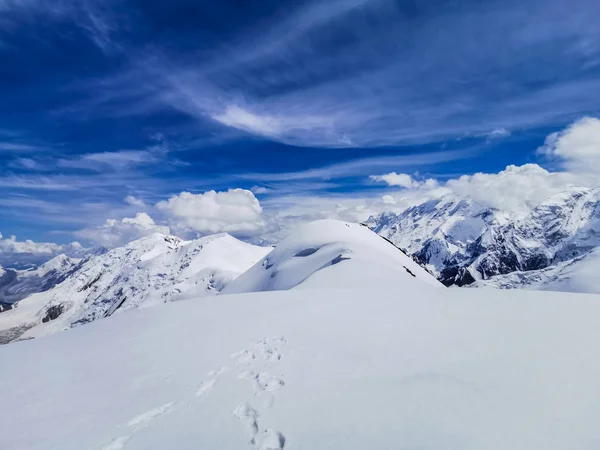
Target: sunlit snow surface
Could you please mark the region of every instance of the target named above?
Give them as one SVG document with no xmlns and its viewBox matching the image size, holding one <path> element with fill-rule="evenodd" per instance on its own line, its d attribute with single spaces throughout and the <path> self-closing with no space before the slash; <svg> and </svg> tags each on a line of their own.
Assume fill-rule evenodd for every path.
<svg viewBox="0 0 600 450">
<path fill-rule="evenodd" d="M 551 450 L 600 448 L 600 330 L 598 326 L 600 295 L 482 289 L 446 289 L 428 279 L 425 271 L 412 274 L 385 265 L 405 255 L 369 231 L 338 223 L 323 222 L 292 236 L 271 256 L 272 268 L 265 269 L 261 260 L 251 271 L 267 275 L 252 285 L 241 277 L 237 279 L 255 290 L 279 287 L 265 285 L 274 269 L 291 290 L 213 296 L 134 310 L 55 335 L 0 347 L 0 375 L 3 424 L 0 449 L 122 450 L 163 449 L 311 449 Z M 351 257 L 335 264 L 324 264 L 344 247 L 341 257 Z M 318 240 L 328 252 L 313 251 Z"/>
<path fill-rule="evenodd" d="M 520 271 L 504 275 L 498 275 L 486 280 L 480 280 L 473 284 L 472 287 L 492 287 L 506 289 L 528 289 L 572 292 L 595 293 L 600 292 L 600 246 L 582 256 L 540 270 L 528 271 L 524 272 Z"/>
<path fill-rule="evenodd" d="M 320 220 L 299 226 L 270 253 L 258 263 L 224 288 L 223 294 L 289 289 L 298 287 L 303 288 L 360 288 L 387 287 L 402 288 L 406 282 L 416 281 L 442 288 L 441 283 L 390 242 L 377 235 L 364 226 L 335 220 Z"/>
<path fill-rule="evenodd" d="M 216 294 L 228 283 L 251 266 L 271 250 L 242 242 L 226 234 L 208 236 L 192 241 L 184 241 L 178 238 L 157 233 L 85 261 L 60 284 L 47 291 L 34 294 L 20 301 L 17 308 L 0 314 L 0 344 L 12 339 L 37 337 L 88 323 L 129 309 Z M 54 320 L 43 322 L 52 308 L 61 312 Z"/>
<path fill-rule="evenodd" d="M 206 298 L 135 311 L 45 338 L 0 347 L 3 424 L 0 448 L 13 449 L 243 449 L 253 442 L 254 448 L 321 449 L 405 448 L 410 449 L 595 449 L 600 441 L 600 380 L 599 297 L 585 295 L 515 291 L 439 289 L 422 284 L 408 284 L 404 290 L 297 290 Z M 285 441 L 281 446 L 261 447 L 263 440 L 279 442 L 279 432 Z"/>
</svg>

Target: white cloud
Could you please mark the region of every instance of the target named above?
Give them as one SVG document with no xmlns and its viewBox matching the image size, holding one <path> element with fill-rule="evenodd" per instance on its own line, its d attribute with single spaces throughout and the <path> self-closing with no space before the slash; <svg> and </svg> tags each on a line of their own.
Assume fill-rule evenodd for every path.
<svg viewBox="0 0 600 450">
<path fill-rule="evenodd" d="M 273 115 L 257 113 L 254 113 L 237 105 L 228 105 L 223 112 L 211 113 L 211 117 L 224 125 L 245 131 L 254 134 L 270 138 L 277 138 L 286 142 L 292 143 L 294 140 L 288 137 L 299 132 L 307 132 L 318 133 L 326 135 L 331 134 L 332 138 L 337 139 L 340 147 L 349 146 L 349 138 L 342 136 L 335 137 L 333 118 L 316 115 L 306 115 L 290 113 Z"/>
<path fill-rule="evenodd" d="M 562 131 L 550 134 L 546 139 L 544 145 L 538 149 L 539 153 L 549 156 L 557 158 L 562 162 L 565 169 L 569 171 L 583 173 L 600 173 L 600 119 L 592 117 L 584 117 Z"/>
<path fill-rule="evenodd" d="M 384 175 L 373 176 L 369 177 L 374 181 L 379 182 L 385 182 L 389 186 L 397 186 L 407 188 L 411 188 L 416 187 L 420 184 L 415 180 L 413 179 L 411 175 L 401 173 L 391 172 L 391 173 Z"/>
<path fill-rule="evenodd" d="M 31 240 L 19 241 L 14 235 L 5 240 L 0 232 L 0 266 L 8 267 L 19 266 L 30 264 L 40 264 L 62 253 L 70 254 L 83 248 L 80 243 L 74 242 L 63 245 L 54 243 L 42 242 L 35 242 Z"/>
<path fill-rule="evenodd" d="M 94 171 L 103 172 L 109 169 L 116 171 L 129 169 L 134 167 L 157 162 L 158 158 L 156 152 L 147 150 L 122 150 L 115 152 L 105 152 L 84 154 L 72 159 L 60 159 L 56 161 L 57 166 L 68 168 L 93 170 Z"/>
<path fill-rule="evenodd" d="M 511 133 L 510 131 L 504 128 L 498 128 L 493 130 L 489 133 L 487 135 L 489 139 L 500 139 L 508 137 L 512 134 Z"/>
<path fill-rule="evenodd" d="M 224 113 L 213 115 L 213 119 L 225 125 L 244 130 L 267 136 L 275 136 L 282 132 L 283 126 L 280 120 L 275 117 L 263 115 L 263 116 L 251 113 L 237 106 L 233 105 L 227 107 Z"/>
<path fill-rule="evenodd" d="M 472 147 L 466 149 L 415 154 L 386 156 L 365 157 L 351 160 L 311 169 L 293 172 L 265 173 L 250 173 L 241 175 L 242 178 L 251 179 L 259 179 L 266 182 L 273 182 L 277 181 L 290 182 L 296 180 L 321 179 L 331 179 L 358 176 L 362 176 L 366 173 L 380 171 L 387 169 L 391 166 L 405 168 L 415 168 L 470 158 L 476 153 Z"/>
<path fill-rule="evenodd" d="M 252 192 L 257 195 L 260 194 L 265 194 L 271 192 L 271 189 L 268 188 L 263 186 L 253 186 L 251 189 Z"/>
<path fill-rule="evenodd" d="M 393 205 L 397 203 L 391 195 L 383 195 L 381 199 L 381 201 L 385 204 Z"/>
<path fill-rule="evenodd" d="M 146 203 L 143 200 L 132 195 L 129 195 L 124 198 L 125 203 L 126 203 L 132 206 L 141 207 L 146 207 Z"/>
<path fill-rule="evenodd" d="M 194 194 L 187 192 L 183 192 L 157 204 L 157 208 L 167 213 L 170 217 L 174 228 L 183 231 L 193 231 L 204 234 L 223 232 L 245 236 L 258 235 L 264 229 L 264 222 L 262 216 L 262 208 L 259 202 L 251 191 L 242 189 L 231 189 L 223 192 L 209 191 L 202 194 Z"/>
<path fill-rule="evenodd" d="M 384 182 L 389 186 L 393 186 L 402 187 L 407 189 L 424 187 L 428 189 L 435 189 L 438 185 L 437 181 L 433 179 L 428 179 L 424 181 L 417 181 L 410 175 L 402 173 L 391 172 L 390 174 L 370 176 L 370 179 L 376 182 Z"/>
<path fill-rule="evenodd" d="M 492 207 L 515 212 L 526 212 L 550 196 L 563 191 L 569 186 L 577 184 L 577 178 L 574 174 L 565 172 L 550 172 L 536 164 L 526 164 L 521 166 L 508 165 L 505 170 L 493 174 L 478 173 L 471 175 L 466 175 L 447 181 L 446 186 L 459 195 L 471 198 Z"/>
<path fill-rule="evenodd" d="M 36 18 L 42 18 L 48 22 L 64 20 L 69 20 L 82 29 L 91 41 L 106 53 L 117 49 L 118 45 L 112 41 L 111 36 L 118 28 L 117 20 L 109 14 L 110 9 L 105 7 L 113 3 L 108 0 L 101 3 L 87 0 L 81 1 L 55 0 L 51 1 L 37 0 L 0 0 L 0 30 L 13 28 L 34 23 Z"/>
<path fill-rule="evenodd" d="M 15 152 L 27 152 L 38 151 L 42 148 L 37 146 L 10 142 L 0 142 L 0 151 Z"/>
<path fill-rule="evenodd" d="M 133 218 L 123 218 L 122 220 L 108 219 L 102 226 L 83 229 L 76 232 L 75 235 L 82 239 L 86 239 L 101 245 L 108 247 L 114 247 L 122 245 L 139 238 L 151 235 L 155 233 L 170 234 L 170 229 L 166 226 L 156 224 L 152 218 L 146 213 L 140 212 Z"/>
<path fill-rule="evenodd" d="M 100 80 L 99 103 L 121 113 L 125 109 L 131 114 L 147 113 L 148 108 L 180 110 L 203 122 L 209 117 L 225 125 L 285 143 L 327 147 L 378 146 L 443 140 L 467 135 L 495 139 L 508 136 L 509 130 L 559 124 L 574 114 L 597 109 L 595 96 L 589 94 L 600 87 L 598 76 L 565 77 L 559 68 L 567 66 L 580 71 L 598 64 L 600 35 L 596 22 L 600 6 L 588 1 L 585 8 L 570 8 L 559 0 L 522 2 L 509 0 L 499 9 L 492 1 L 422 12 L 418 27 L 397 26 L 406 20 L 404 11 L 391 1 L 363 0 L 312 1 L 286 10 L 272 20 L 261 21 L 260 29 L 250 28 L 197 58 L 178 59 L 176 55 L 162 55 L 155 51 L 134 61 L 131 70 L 108 81 Z M 541 82 L 534 86 L 520 74 L 532 72 L 545 66 Z M 334 47 L 322 44 L 333 39 L 340 44 Z M 475 34 L 478 45 L 471 45 Z M 548 66 L 551 59 L 559 62 Z"/>
</svg>

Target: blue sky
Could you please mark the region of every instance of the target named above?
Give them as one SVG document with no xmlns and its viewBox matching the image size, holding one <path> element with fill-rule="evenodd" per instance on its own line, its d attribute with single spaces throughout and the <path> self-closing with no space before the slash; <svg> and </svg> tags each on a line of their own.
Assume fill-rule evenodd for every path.
<svg viewBox="0 0 600 450">
<path fill-rule="evenodd" d="M 537 163 L 550 170 L 560 170 L 560 164 L 536 152 L 548 136 L 585 116 L 598 116 L 600 84 L 600 3 L 590 0 L 433 1 L 429 2 L 374 0 L 283 1 L 0 0 L 0 232 L 5 237 L 64 243 L 77 239 L 86 245 L 93 243 L 95 227 L 144 212 L 173 231 L 203 233 L 228 227 L 198 225 L 203 216 L 173 224 L 174 208 L 157 205 L 185 191 L 198 195 L 210 190 L 252 189 L 265 214 L 274 216 L 304 201 L 322 209 L 346 200 L 380 198 L 398 187 L 375 181 L 371 176 L 394 172 L 411 174 L 416 180 L 437 179 L 440 183 L 476 172 L 498 173 L 510 164 Z"/>
</svg>

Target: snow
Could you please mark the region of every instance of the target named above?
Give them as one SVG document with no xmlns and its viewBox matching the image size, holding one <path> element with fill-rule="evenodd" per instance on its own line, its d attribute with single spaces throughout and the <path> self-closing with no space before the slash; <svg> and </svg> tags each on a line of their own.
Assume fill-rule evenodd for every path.
<svg viewBox="0 0 600 450">
<path fill-rule="evenodd" d="M 392 244 L 361 225 L 334 220 L 319 220 L 296 227 L 290 236 L 278 244 L 276 248 L 261 261 L 240 276 L 223 290 L 224 294 L 300 288 L 307 289 L 344 287 L 348 288 L 393 287 L 402 287 L 406 283 L 423 283 L 439 287 L 443 287 L 435 278 Z"/>
<path fill-rule="evenodd" d="M 446 284 L 465 285 L 481 279 L 485 280 L 497 275 L 514 274 L 506 284 L 512 284 L 528 278 L 520 274 L 552 267 L 583 255 L 600 245 L 600 189 L 573 186 L 548 198 L 527 212 L 503 211 L 487 208 L 467 197 L 463 198 L 456 194 L 448 194 L 408 209 L 399 214 L 384 214 L 369 219 L 368 224 L 374 231 L 390 239 L 413 256 Z M 504 285 L 504 282 L 493 282 L 488 285 Z"/>
<path fill-rule="evenodd" d="M 272 249 L 247 244 L 226 234 L 210 236 L 191 241 L 184 241 L 178 238 L 157 233 L 99 255 L 89 257 L 63 282 L 44 292 L 36 293 L 20 301 L 17 308 L 4 312 L 0 316 L 0 344 L 19 338 L 38 337 L 83 324 L 134 308 L 216 294 L 226 285 L 268 253 Z M 60 266 L 62 261 L 52 260 L 37 271 L 43 271 Z M 49 312 L 58 313 L 58 317 L 48 316 Z"/>
<path fill-rule="evenodd" d="M 369 449 L 552 450 L 597 448 L 600 441 L 600 401 L 600 365 L 599 296 L 549 292 L 443 288 L 427 273 L 408 265 L 409 258 L 392 245 L 361 226 L 332 221 L 321 221 L 301 227 L 229 287 L 235 290 L 244 288 L 260 292 L 205 297 L 148 308 L 139 308 L 54 335 L 0 346 L 3 422 L 0 449 L 37 450 L 55 448 L 63 450 L 230 449 L 282 450 Z M 137 244 L 138 256 L 152 252 L 157 240 Z M 186 244 L 169 241 L 174 252 Z"/>
<path fill-rule="evenodd" d="M 519 288 L 527 289 L 589 293 L 598 293 L 600 289 L 600 248 L 596 248 L 585 255 L 543 269 L 528 271 L 519 271 L 504 275 L 498 275 L 485 280 L 480 280 L 473 284 L 472 287 L 491 287 L 507 289 L 515 289 Z"/>
<path fill-rule="evenodd" d="M 66 255 L 59 255 L 40 266 L 26 270 L 19 270 L 9 269 L 6 271 L 0 270 L 0 302 L 11 303 L 11 304 L 19 301 L 34 293 L 45 291 L 62 282 L 74 272 L 81 260 L 67 257 Z"/>
<path fill-rule="evenodd" d="M 596 393 L 600 388 L 600 343 L 596 318 L 600 312 L 600 296 L 520 291 L 438 289 L 423 283 L 406 283 L 405 289 L 305 289 L 212 297 L 133 311 L 48 337 L 0 347 L 0 382 L 3 386 L 3 431 L 0 435 L 0 448 L 29 449 L 223 449 L 363 449 L 367 448 L 472 449 L 589 449 L 598 447 L 600 411 Z"/>
</svg>

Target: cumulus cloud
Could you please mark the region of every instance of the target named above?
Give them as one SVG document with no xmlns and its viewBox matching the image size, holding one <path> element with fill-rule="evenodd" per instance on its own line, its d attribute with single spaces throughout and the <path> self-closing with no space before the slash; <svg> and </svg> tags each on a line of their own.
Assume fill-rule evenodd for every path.
<svg viewBox="0 0 600 450">
<path fill-rule="evenodd" d="M 251 236 L 260 233 L 264 227 L 264 222 L 262 216 L 262 208 L 258 200 L 251 191 L 242 189 L 232 189 L 222 192 L 210 191 L 200 194 L 185 192 L 173 196 L 167 200 L 159 202 L 156 206 L 170 217 L 173 228 L 184 231 L 192 231 L 202 234 L 224 232 L 244 236 Z"/>
<path fill-rule="evenodd" d="M 407 188 L 410 188 L 418 186 L 418 182 L 413 179 L 411 175 L 400 173 L 393 172 L 383 175 L 373 176 L 369 177 L 374 181 L 379 182 L 385 182 L 389 186 L 395 186 Z"/>
<path fill-rule="evenodd" d="M 562 192 L 569 186 L 577 184 L 574 174 L 566 172 L 550 172 L 536 164 L 527 164 L 520 166 L 509 165 L 505 170 L 493 174 L 479 173 L 461 176 L 457 179 L 448 180 L 445 186 L 461 196 L 468 197 L 492 207 L 513 212 L 526 212 L 552 195 Z"/>
<path fill-rule="evenodd" d="M 19 241 L 14 235 L 5 240 L 0 232 L 0 266 L 9 267 L 20 267 L 31 264 L 40 264 L 62 253 L 71 254 L 83 248 L 78 242 L 63 245 L 54 243 L 42 242 L 35 242 L 31 240 Z"/>
<path fill-rule="evenodd" d="M 410 175 L 402 173 L 391 172 L 391 173 L 383 175 L 378 175 L 370 176 L 370 179 L 376 182 L 383 182 L 390 186 L 394 186 L 406 188 L 415 188 L 424 187 L 431 189 L 437 187 L 437 181 L 433 179 L 428 179 L 424 181 L 417 181 Z"/>
<path fill-rule="evenodd" d="M 548 156 L 556 158 L 560 160 L 566 170 L 581 173 L 600 172 L 600 119 L 592 117 L 584 117 L 574 123 L 563 131 L 552 133 L 547 137 L 543 146 L 538 149 L 538 153 Z"/>
<path fill-rule="evenodd" d="M 129 195 L 124 198 L 124 201 L 128 204 L 132 206 L 140 207 L 144 207 L 147 205 L 146 204 L 143 200 L 132 195 Z"/>
<path fill-rule="evenodd" d="M 600 187 L 600 119 L 591 117 L 586 117 L 577 121 L 563 130 L 551 134 L 547 137 L 543 146 L 538 149 L 538 153 L 556 159 L 560 162 L 562 170 L 552 172 L 536 164 L 527 164 L 520 166 L 510 165 L 498 173 L 476 173 L 472 175 L 466 175 L 440 183 L 432 179 L 420 183 L 408 174 L 392 172 L 386 175 L 370 176 L 371 180 L 385 183 L 389 186 L 405 188 L 412 192 L 402 191 L 405 199 L 414 194 L 416 199 L 427 193 L 439 195 L 452 192 L 462 197 L 467 197 L 490 207 L 516 213 L 525 213 L 552 195 L 559 193 L 572 186 Z M 398 193 L 391 193 L 390 196 L 398 196 Z M 498 135 L 506 134 L 498 132 Z"/>
<path fill-rule="evenodd" d="M 145 212 L 140 212 L 133 218 L 124 218 L 120 220 L 113 219 L 109 219 L 102 225 L 98 227 L 88 228 L 80 230 L 75 233 L 80 238 L 89 240 L 98 244 L 108 247 L 116 247 L 122 245 L 139 238 L 151 235 L 155 233 L 170 234 L 170 229 L 166 226 L 156 224 L 154 220 Z"/>
<path fill-rule="evenodd" d="M 384 204 L 388 204 L 392 205 L 396 203 L 396 202 L 392 196 L 390 195 L 383 195 L 381 199 Z"/>
</svg>

